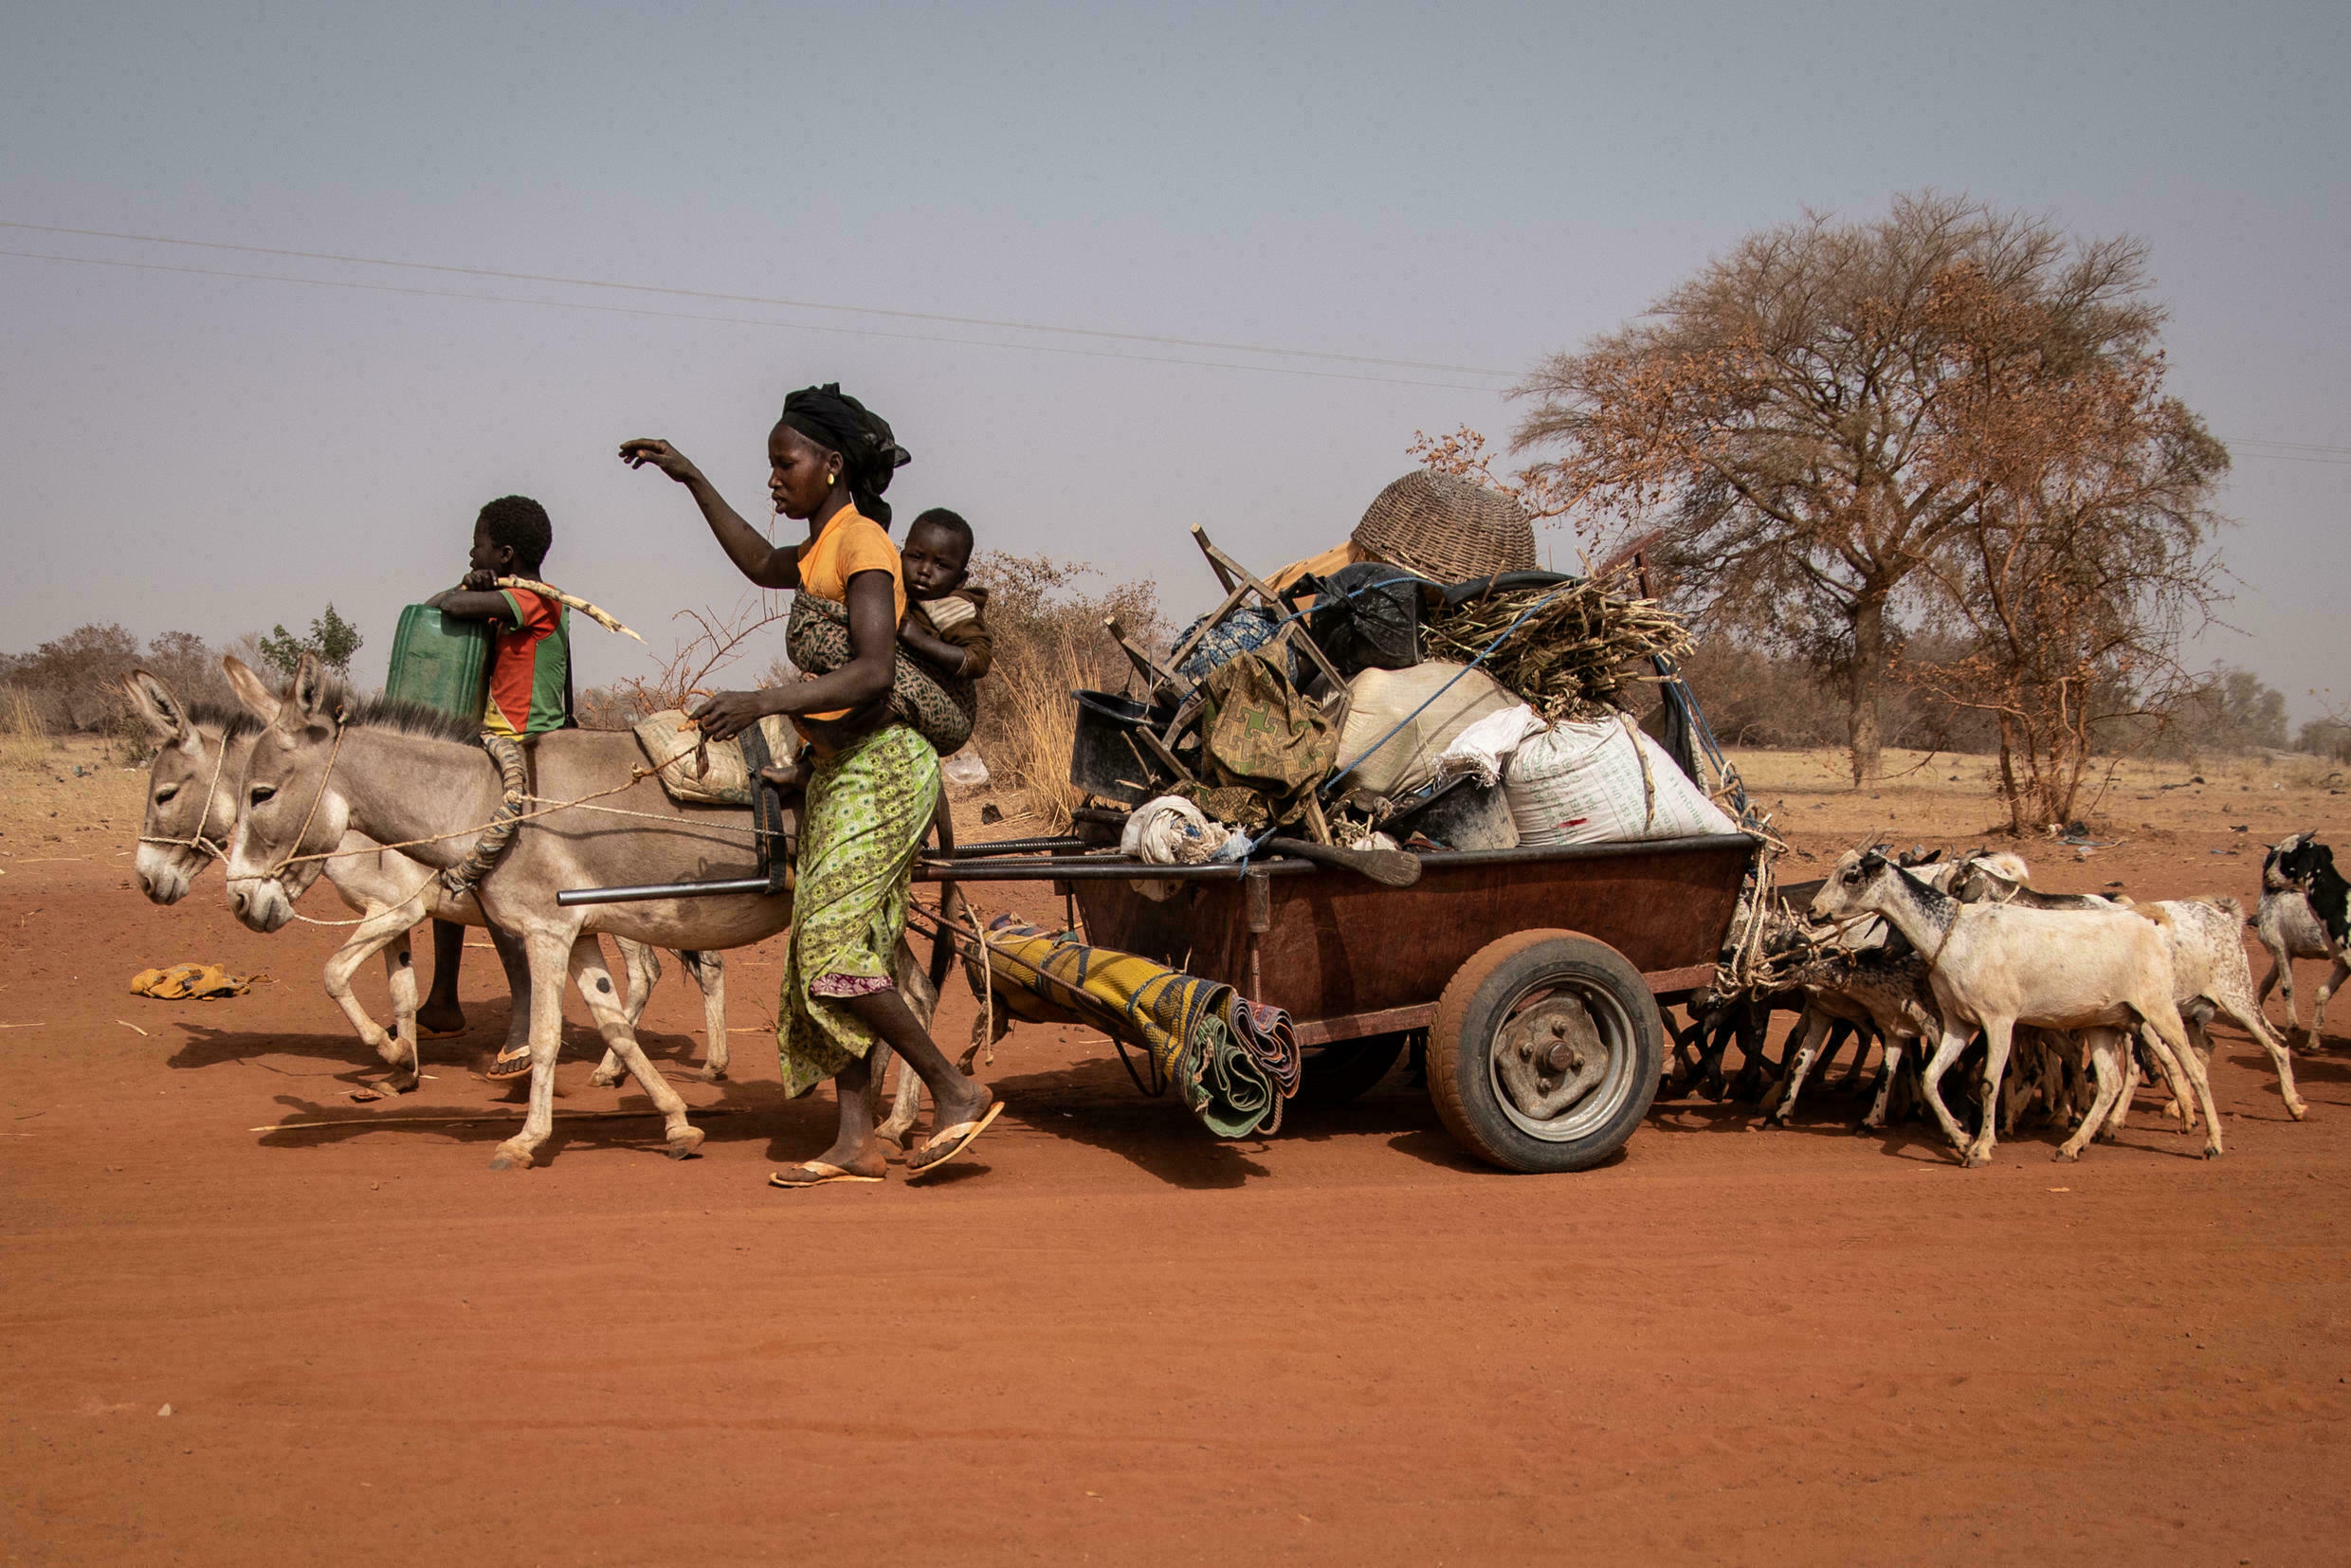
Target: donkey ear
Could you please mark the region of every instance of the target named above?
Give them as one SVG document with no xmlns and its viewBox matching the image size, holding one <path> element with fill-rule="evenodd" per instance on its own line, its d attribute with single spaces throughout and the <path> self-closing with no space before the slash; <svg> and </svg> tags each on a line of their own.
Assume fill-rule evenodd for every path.
<svg viewBox="0 0 2351 1568">
<path fill-rule="evenodd" d="M 294 711 L 304 723 L 321 724 L 339 720 L 340 689 L 314 655 L 305 651 L 298 665 L 288 699 Z"/>
<path fill-rule="evenodd" d="M 223 655 L 222 668 L 236 698 L 248 714 L 264 723 L 274 720 L 281 706 L 280 700 L 256 672 L 233 655 Z"/>
<path fill-rule="evenodd" d="M 158 678 L 144 669 L 135 669 L 121 683 L 136 710 L 158 746 L 176 744 L 189 737 L 191 727 L 182 705 L 168 686 Z"/>
</svg>

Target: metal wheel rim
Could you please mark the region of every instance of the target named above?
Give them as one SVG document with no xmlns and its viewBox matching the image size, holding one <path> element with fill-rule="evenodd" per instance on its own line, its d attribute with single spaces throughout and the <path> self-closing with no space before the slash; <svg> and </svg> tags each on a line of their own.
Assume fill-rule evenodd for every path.
<svg viewBox="0 0 2351 1568">
<path fill-rule="evenodd" d="M 1510 999 L 1485 1048 L 1488 1085 L 1495 1103 L 1513 1126 L 1529 1137 L 1543 1142 L 1570 1142 L 1591 1135 L 1608 1122 L 1631 1092 L 1637 1033 L 1631 1019 L 1610 990 L 1568 975 L 1531 982 Z M 1559 992 L 1570 992 L 1590 1015 L 1610 1062 L 1600 1083 L 1563 1114 L 1544 1121 L 1523 1112 L 1501 1077 L 1500 1061 L 1504 1038 L 1511 1024 L 1530 1002 Z"/>
</svg>

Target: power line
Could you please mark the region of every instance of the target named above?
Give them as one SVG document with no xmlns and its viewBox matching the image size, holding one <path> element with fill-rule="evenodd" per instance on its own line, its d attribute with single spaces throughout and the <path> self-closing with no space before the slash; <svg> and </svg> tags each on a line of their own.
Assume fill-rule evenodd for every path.
<svg viewBox="0 0 2351 1568">
<path fill-rule="evenodd" d="M 688 320 L 1064 356 L 1120 359 L 1181 366 L 1490 393 L 1496 388 L 1267 364 L 1238 363 L 1034 343 L 1007 342 L 929 334 L 911 333 L 566 301 L 547 300 L 347 280 L 329 280 L 164 264 L 0 249 L 0 256 L 117 268 L 391 294 L 504 303 L 626 316 Z"/>
<path fill-rule="evenodd" d="M 744 303 L 1035 333 L 1063 335 L 1168 346 L 1310 359 L 1380 367 L 1516 378 L 1521 372 L 1247 343 L 1123 332 L 1001 319 L 972 317 L 511 271 L 474 266 L 376 258 L 0 220 L 0 228 L 374 266 L 399 268 L 576 287 L 646 293 L 733 303 Z"/>
<path fill-rule="evenodd" d="M 1496 369 L 1224 341 L 758 296 L 282 248 L 0 220 L 5 228 L 526 282 L 939 323 L 1382 367 L 1506 377 L 1519 374 Z M 1257 364 L 1248 364 L 858 328 L 438 289 L 0 248 L 0 256 L 118 268 L 601 313 L 1030 352 L 1491 393 L 1495 388 Z M 2220 438 L 2248 458 L 2351 465 L 2351 447 L 2256 438 Z"/>
</svg>

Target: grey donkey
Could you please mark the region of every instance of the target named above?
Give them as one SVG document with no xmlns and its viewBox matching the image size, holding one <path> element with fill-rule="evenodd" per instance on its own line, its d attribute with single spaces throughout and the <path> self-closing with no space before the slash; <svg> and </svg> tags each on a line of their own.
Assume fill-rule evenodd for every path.
<svg viewBox="0 0 2351 1568">
<path fill-rule="evenodd" d="M 174 904 L 210 863 L 224 854 L 237 817 L 238 783 L 264 721 L 244 710 L 184 702 L 164 681 L 142 669 L 124 679 L 124 688 L 155 745 L 136 866 L 141 890 L 155 903 Z M 390 1066 L 410 1069 L 405 1085 L 394 1078 L 386 1087 L 412 1089 L 422 1077 L 416 1030 L 417 987 L 409 937 L 414 926 L 428 916 L 483 929 L 488 926 L 476 899 L 448 896 L 430 869 L 394 850 L 376 850 L 363 835 L 348 834 L 337 849 L 359 851 L 322 863 L 323 874 L 360 921 L 325 965 L 324 987 L 362 1038 Z M 703 1078 L 723 1080 L 729 1060 L 724 1006 L 723 959 L 689 950 L 677 955 L 702 993 L 707 1041 Z M 634 1029 L 662 970 L 656 949 L 623 939 L 619 943 L 629 982 L 628 1020 Z M 356 1000 L 350 982 L 359 967 L 380 951 L 385 964 L 394 1017 L 389 1032 Z M 520 952 L 508 941 L 499 948 L 510 984 L 509 1042 L 519 1043 L 528 1036 L 530 992 Z M 597 1070 L 600 1085 L 618 1081 L 619 1066 L 614 1058 Z"/>
</svg>

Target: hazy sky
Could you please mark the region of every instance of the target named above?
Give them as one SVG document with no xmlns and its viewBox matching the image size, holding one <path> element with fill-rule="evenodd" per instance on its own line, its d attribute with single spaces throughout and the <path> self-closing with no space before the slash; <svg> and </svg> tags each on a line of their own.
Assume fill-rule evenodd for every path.
<svg viewBox="0 0 2351 1568">
<path fill-rule="evenodd" d="M 667 644 L 680 607 L 735 603 L 740 586 L 681 490 L 613 458 L 624 436 L 668 435 L 751 517 L 765 518 L 763 436 L 787 389 L 834 379 L 887 414 L 915 456 L 890 499 L 963 510 L 989 547 L 1089 560 L 1115 576 L 1152 575 L 1178 612 L 1212 596 L 1187 526 L 1267 567 L 1342 538 L 1421 430 L 1509 428 L 1508 376 L 1629 318 L 1742 232 L 1814 208 L 1866 217 L 1900 189 L 1961 191 L 2092 233 L 2142 235 L 2169 309 L 2172 384 L 2237 451 L 2226 556 L 2243 586 L 2200 655 L 2255 668 L 2307 716 L 2306 687 L 2351 689 L 2342 488 L 2351 480 L 2351 219 L 2342 82 L 2351 66 L 2351 6 L 938 7 L 64 5 L 18 3 L 0 12 L 0 221 L 861 307 L 823 310 L 1 228 L 0 262 L 0 412 L 14 449 L 0 477 L 2 647 L 26 648 L 88 619 L 224 637 L 336 605 L 368 634 L 355 672 L 378 681 L 397 608 L 453 581 L 480 502 L 516 489 L 544 500 L 558 529 L 547 574 Z M 972 318 L 1456 367 L 1432 371 L 921 319 Z M 576 636 L 584 683 L 632 668 L 636 648 L 583 624 Z"/>
</svg>

